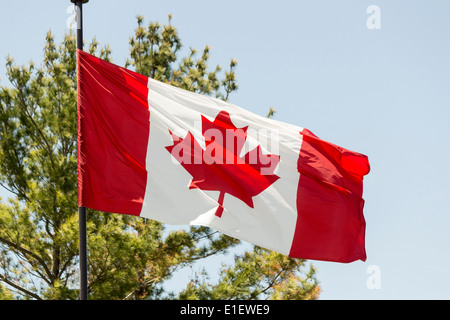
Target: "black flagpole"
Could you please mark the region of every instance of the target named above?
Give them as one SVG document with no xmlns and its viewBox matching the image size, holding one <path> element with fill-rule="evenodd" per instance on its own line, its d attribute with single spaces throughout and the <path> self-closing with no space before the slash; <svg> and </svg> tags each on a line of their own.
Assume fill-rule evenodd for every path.
<svg viewBox="0 0 450 320">
<path fill-rule="evenodd" d="M 88 290 L 87 267 L 87 243 L 86 220 L 86 207 L 78 207 L 79 219 L 79 261 L 80 283 L 80 300 L 88 300 Z M 82 14 L 82 7 L 83 3 L 87 3 L 89 0 L 76 1 L 78 0 L 71 0 L 71 2 L 75 4 L 76 15 L 77 29 L 77 49 L 83 50 L 83 37 Z"/>
</svg>

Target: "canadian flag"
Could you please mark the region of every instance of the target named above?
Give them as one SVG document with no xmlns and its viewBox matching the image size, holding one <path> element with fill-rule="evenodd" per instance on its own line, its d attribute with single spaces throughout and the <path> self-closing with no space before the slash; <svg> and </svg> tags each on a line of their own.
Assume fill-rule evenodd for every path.
<svg viewBox="0 0 450 320">
<path fill-rule="evenodd" d="M 370 169 L 367 157 L 322 140 L 304 128 L 259 116 L 227 102 L 177 88 L 99 59 L 78 49 L 78 160 L 79 206 L 101 211 L 133 215 L 153 219 L 167 224 L 208 226 L 225 234 L 283 254 L 298 258 L 340 262 L 365 261 L 365 220 L 363 214 L 364 201 L 362 197 L 363 177 L 368 174 Z"/>
</svg>

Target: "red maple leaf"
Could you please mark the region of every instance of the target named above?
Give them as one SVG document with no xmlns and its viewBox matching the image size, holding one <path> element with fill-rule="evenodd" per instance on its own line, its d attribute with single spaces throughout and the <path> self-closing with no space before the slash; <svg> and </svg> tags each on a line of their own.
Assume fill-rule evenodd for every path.
<svg viewBox="0 0 450 320">
<path fill-rule="evenodd" d="M 189 131 L 183 140 L 169 130 L 174 142 L 173 146 L 165 147 L 172 155 L 193 177 L 188 189 L 197 189 L 213 191 L 220 191 L 218 202 L 218 208 L 215 215 L 221 217 L 224 209 L 223 205 L 225 194 L 229 194 L 243 201 L 250 207 L 254 207 L 252 198 L 260 193 L 280 178 L 273 173 L 280 160 L 280 155 L 263 154 L 260 145 L 242 157 L 239 156 L 247 138 L 247 127 L 237 129 L 232 122 L 229 113 L 225 111 L 221 111 L 212 123 L 202 115 L 202 134 L 205 139 L 205 151 Z"/>
</svg>

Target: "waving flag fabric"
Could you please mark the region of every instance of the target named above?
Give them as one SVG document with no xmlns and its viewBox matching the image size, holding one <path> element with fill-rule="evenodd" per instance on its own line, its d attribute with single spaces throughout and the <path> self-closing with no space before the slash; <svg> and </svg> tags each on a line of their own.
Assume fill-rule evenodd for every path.
<svg viewBox="0 0 450 320">
<path fill-rule="evenodd" d="M 79 163 L 79 205 L 101 211 L 140 216 L 175 225 L 200 225 L 207 226 L 233 237 L 297 258 L 342 262 L 365 261 L 365 220 L 363 214 L 363 178 L 370 170 L 367 157 L 320 139 L 307 129 L 259 116 L 227 102 L 177 88 L 107 62 L 78 50 L 79 129 L 78 133 Z"/>
</svg>

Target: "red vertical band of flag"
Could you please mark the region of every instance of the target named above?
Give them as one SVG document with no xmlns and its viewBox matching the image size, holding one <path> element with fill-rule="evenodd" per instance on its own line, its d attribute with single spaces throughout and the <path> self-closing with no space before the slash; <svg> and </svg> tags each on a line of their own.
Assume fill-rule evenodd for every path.
<svg viewBox="0 0 450 320">
<path fill-rule="evenodd" d="M 363 214 L 364 201 L 362 197 L 363 187 L 363 177 L 368 174 L 370 170 L 368 158 L 364 155 L 340 147 L 320 139 L 305 128 L 301 133 L 303 140 L 298 165 L 300 176 L 297 194 L 297 202 L 298 218 L 292 246 L 290 256 L 318 260 L 346 262 L 354 261 L 360 259 L 366 261 L 365 242 L 365 222 Z"/>
<path fill-rule="evenodd" d="M 78 136 L 78 164 L 79 206 L 91 208 L 102 211 L 139 215 L 141 210 L 146 188 L 147 174 L 145 165 L 150 126 L 149 122 L 148 97 L 148 78 L 131 71 L 106 62 L 77 49 L 78 75 L 78 123 L 79 127 Z"/>
</svg>

